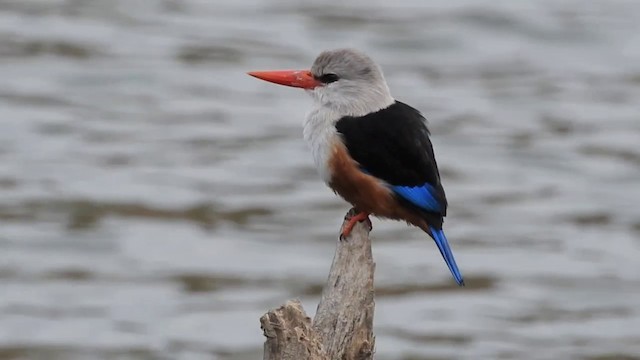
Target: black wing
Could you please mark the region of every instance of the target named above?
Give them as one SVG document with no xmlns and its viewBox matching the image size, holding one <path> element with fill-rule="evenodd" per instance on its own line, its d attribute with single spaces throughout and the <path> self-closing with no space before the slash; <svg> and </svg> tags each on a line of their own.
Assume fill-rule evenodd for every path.
<svg viewBox="0 0 640 360">
<path fill-rule="evenodd" d="M 397 101 L 389 107 L 361 117 L 344 117 L 336 123 L 337 130 L 341 135 L 352 158 L 358 162 L 364 171 L 388 183 L 399 197 L 424 211 L 446 215 L 447 202 L 444 190 L 440 181 L 440 177 L 425 119 L 419 111 L 401 102 Z"/>
</svg>

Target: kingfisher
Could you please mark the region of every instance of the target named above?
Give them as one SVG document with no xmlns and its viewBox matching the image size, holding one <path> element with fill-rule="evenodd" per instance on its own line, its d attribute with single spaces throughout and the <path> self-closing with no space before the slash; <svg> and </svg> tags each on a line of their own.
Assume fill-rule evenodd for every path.
<svg viewBox="0 0 640 360">
<path fill-rule="evenodd" d="M 304 123 L 303 136 L 311 151 L 315 164 L 322 179 L 334 192 L 353 205 L 357 212 L 342 229 L 341 238 L 346 238 L 358 221 L 370 221 L 369 216 L 404 221 L 421 229 L 434 240 L 445 262 L 458 285 L 464 286 L 464 281 L 443 230 L 443 222 L 448 206 L 432 145 L 426 119 L 419 110 L 393 98 L 380 67 L 366 54 L 354 49 L 337 49 L 322 52 L 316 58 L 310 70 L 280 70 L 247 72 L 251 76 L 273 83 L 303 89 L 313 98 L 313 106 Z"/>
</svg>

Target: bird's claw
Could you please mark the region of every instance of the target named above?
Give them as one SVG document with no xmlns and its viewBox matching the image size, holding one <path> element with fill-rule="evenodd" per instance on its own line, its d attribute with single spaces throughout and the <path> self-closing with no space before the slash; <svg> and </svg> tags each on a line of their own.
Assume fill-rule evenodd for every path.
<svg viewBox="0 0 640 360">
<path fill-rule="evenodd" d="M 340 236 L 340 240 L 343 241 L 348 237 L 356 224 L 358 222 L 366 221 L 369 227 L 369 231 L 373 230 L 372 229 L 372 225 L 371 221 L 368 216 L 369 214 L 365 212 L 360 212 L 355 208 L 351 208 L 345 216 L 345 221 L 348 221 L 343 226 Z"/>
</svg>

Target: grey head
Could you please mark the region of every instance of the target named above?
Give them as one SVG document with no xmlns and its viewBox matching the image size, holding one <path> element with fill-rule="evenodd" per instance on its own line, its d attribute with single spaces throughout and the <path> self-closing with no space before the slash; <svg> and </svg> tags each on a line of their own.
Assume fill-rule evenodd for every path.
<svg viewBox="0 0 640 360">
<path fill-rule="evenodd" d="M 321 107 L 332 112 L 337 116 L 361 116 L 387 107 L 394 102 L 380 68 L 368 55 L 353 49 L 337 49 L 322 52 L 316 59 L 311 69 L 312 75 L 324 85 L 307 90 L 314 99 L 317 107 Z"/>
</svg>

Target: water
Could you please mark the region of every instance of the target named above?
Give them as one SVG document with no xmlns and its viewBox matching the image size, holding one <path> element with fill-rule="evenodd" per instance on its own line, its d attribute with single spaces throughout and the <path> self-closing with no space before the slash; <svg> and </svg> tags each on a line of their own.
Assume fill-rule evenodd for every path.
<svg viewBox="0 0 640 360">
<path fill-rule="evenodd" d="M 319 50 L 352 45 L 371 54 L 383 67 L 394 95 L 426 113 L 451 206 L 446 228 L 469 287 L 457 289 L 431 240 L 399 223 L 374 221 L 377 300 L 376 317 L 377 359 L 640 359 L 640 186 L 640 26 L 638 1 L 417 1 L 344 1 L 323 5 L 257 0 L 240 2 L 208 1 L 7 0 L 0 2 L 0 352 L 0 359 L 259 359 L 262 352 L 258 316 L 295 296 L 313 313 L 332 258 L 339 224 L 348 207 L 327 190 L 318 178 L 301 137 L 301 123 L 311 101 L 303 92 L 257 81 L 243 73 L 250 70 L 309 67 Z"/>
</svg>

